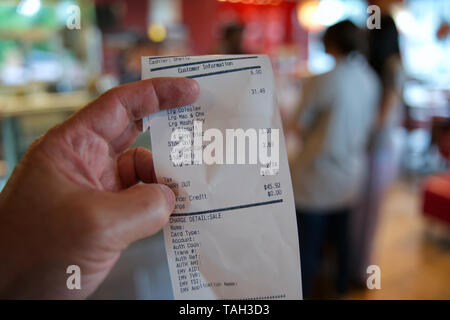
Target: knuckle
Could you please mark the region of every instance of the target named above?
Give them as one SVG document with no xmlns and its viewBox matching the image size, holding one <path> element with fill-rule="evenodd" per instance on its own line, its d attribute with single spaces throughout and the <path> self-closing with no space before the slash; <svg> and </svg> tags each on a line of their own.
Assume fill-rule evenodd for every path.
<svg viewBox="0 0 450 320">
<path fill-rule="evenodd" d="M 169 207 L 166 204 L 165 207 L 159 210 L 156 217 L 155 218 L 155 223 L 160 226 L 162 226 L 166 224 L 168 222 L 171 211 Z"/>
<path fill-rule="evenodd" d="M 147 202 L 146 204 L 147 208 L 150 208 L 155 224 L 162 225 L 166 224 L 169 218 L 169 216 L 173 209 L 166 199 L 164 192 L 158 186 L 153 186 L 154 192 L 153 191 L 154 196 L 145 198 Z"/>
<path fill-rule="evenodd" d="M 168 213 L 172 211 L 173 209 L 172 204 L 168 201 L 164 192 L 161 188 L 157 187 L 159 195 L 158 197 L 160 204 L 160 206 L 164 212 Z"/>
</svg>

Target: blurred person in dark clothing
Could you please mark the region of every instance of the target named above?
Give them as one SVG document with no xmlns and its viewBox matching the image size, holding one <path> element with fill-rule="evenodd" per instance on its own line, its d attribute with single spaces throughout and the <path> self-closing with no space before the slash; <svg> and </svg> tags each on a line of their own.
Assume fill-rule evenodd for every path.
<svg viewBox="0 0 450 320">
<path fill-rule="evenodd" d="M 221 42 L 219 48 L 219 52 L 222 54 L 243 54 L 244 52 L 242 48 L 242 44 L 243 26 L 236 24 L 228 24 L 223 28 L 222 33 L 222 37 Z"/>
<path fill-rule="evenodd" d="M 315 277 L 322 264 L 322 250 L 328 239 L 335 248 L 337 255 L 336 282 L 337 292 L 342 295 L 346 292 L 349 279 L 349 217 L 357 202 L 366 162 L 367 145 L 378 100 L 380 88 L 375 74 L 368 64 L 362 52 L 368 47 L 363 32 L 347 19 L 332 26 L 326 30 L 323 40 L 327 52 L 335 57 L 336 64 L 333 70 L 313 78 L 305 83 L 301 103 L 295 120 L 302 139 L 302 149 L 297 157 L 293 159 L 291 168 L 299 229 L 303 289 L 305 298 L 311 297 Z"/>
<path fill-rule="evenodd" d="M 352 273 L 355 277 L 355 284 L 365 286 L 367 275 L 367 268 L 371 263 L 372 244 L 374 238 L 383 194 L 396 177 L 400 162 L 401 142 L 403 131 L 400 127 L 402 120 L 402 90 L 404 78 L 399 45 L 398 32 L 394 20 L 389 16 L 381 16 L 381 28 L 370 30 L 368 34 L 369 44 L 369 62 L 375 71 L 382 85 L 380 103 L 377 110 L 376 121 L 374 126 L 369 149 L 369 159 L 367 176 L 359 210 L 355 214 L 352 223 Z"/>
<path fill-rule="evenodd" d="M 159 55 L 158 44 L 153 43 L 146 37 L 142 36 L 131 46 L 123 52 L 121 59 L 121 66 L 120 83 L 123 84 L 139 81 L 141 78 L 141 57 L 148 56 L 154 56 Z"/>
</svg>

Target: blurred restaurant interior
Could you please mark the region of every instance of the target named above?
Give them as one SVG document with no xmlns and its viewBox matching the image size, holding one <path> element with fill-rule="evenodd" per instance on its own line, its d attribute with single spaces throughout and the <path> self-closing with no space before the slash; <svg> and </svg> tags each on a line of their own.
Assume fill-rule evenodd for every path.
<svg viewBox="0 0 450 320">
<path fill-rule="evenodd" d="M 396 129 L 392 142 L 396 147 L 398 166 L 392 170 L 392 178 L 381 198 L 371 261 L 380 267 L 382 274 L 380 291 L 355 286 L 339 299 L 450 299 L 450 133 L 450 1 L 444 0 L 172 0 L 1 0 L 0 5 L 0 164 L 1 188 L 32 141 L 93 99 L 114 86 L 141 79 L 140 56 L 222 54 L 229 53 L 258 53 L 270 55 L 276 79 L 278 102 L 283 120 L 291 118 L 302 97 L 301 90 L 304 79 L 330 71 L 334 66 L 334 58 L 326 53 L 321 40 L 325 28 L 346 19 L 365 29 L 369 5 L 378 5 L 382 13 L 391 15 L 399 32 L 399 43 L 405 79 L 402 89 L 402 120 Z M 114 269 L 92 298 L 171 299 L 172 295 L 161 233 L 152 238 L 141 241 L 126 250 Z M 335 298 L 328 281 L 333 269 L 326 262 L 321 271 L 317 292 L 317 298 Z M 287 132 L 288 155 L 302 146 Z M 77 19 L 74 4 L 80 8 L 80 28 L 69 28 L 68 19 Z M 149 147 L 149 135 L 142 134 L 134 144 Z"/>
</svg>

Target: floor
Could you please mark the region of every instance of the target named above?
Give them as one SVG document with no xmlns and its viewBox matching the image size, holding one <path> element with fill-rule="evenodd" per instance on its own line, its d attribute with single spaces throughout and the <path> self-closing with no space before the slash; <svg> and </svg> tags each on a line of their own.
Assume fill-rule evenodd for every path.
<svg viewBox="0 0 450 320">
<path fill-rule="evenodd" d="M 430 221 L 426 221 L 421 215 L 420 190 L 415 183 L 397 182 L 389 190 L 385 197 L 382 207 L 381 217 L 376 237 L 373 263 L 379 265 L 381 272 L 381 289 L 364 289 L 351 291 L 345 298 L 352 299 L 450 299 L 450 248 L 448 242 L 439 241 L 434 237 L 429 237 Z M 449 232 L 448 228 L 445 233 L 447 237 Z"/>
<path fill-rule="evenodd" d="M 420 193 L 417 187 L 417 183 L 398 182 L 393 185 L 388 192 L 383 203 L 381 217 L 376 238 L 373 263 L 379 265 L 381 270 L 381 289 L 363 289 L 351 291 L 344 299 L 450 299 L 450 247 L 431 239 L 426 235 L 427 225 L 421 215 L 420 205 Z M 162 232 L 155 236 L 138 242 L 126 250 L 106 280 L 90 299 L 173 299 L 166 257 L 165 256 Z"/>
</svg>

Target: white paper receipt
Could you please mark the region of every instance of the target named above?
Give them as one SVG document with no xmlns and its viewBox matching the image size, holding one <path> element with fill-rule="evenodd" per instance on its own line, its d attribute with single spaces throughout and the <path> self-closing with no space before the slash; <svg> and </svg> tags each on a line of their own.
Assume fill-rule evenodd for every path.
<svg viewBox="0 0 450 320">
<path fill-rule="evenodd" d="M 265 55 L 216 55 L 210 56 L 156 57 L 142 57 L 142 79 L 171 76 L 194 78 L 200 84 L 200 95 L 192 105 L 161 111 L 144 119 L 144 130 L 149 127 L 156 175 L 159 182 L 168 185 L 176 193 L 176 207 L 164 232 L 165 243 L 173 292 L 176 299 L 302 299 L 298 236 L 292 187 L 280 117 L 275 97 L 273 75 L 270 60 Z"/>
</svg>

